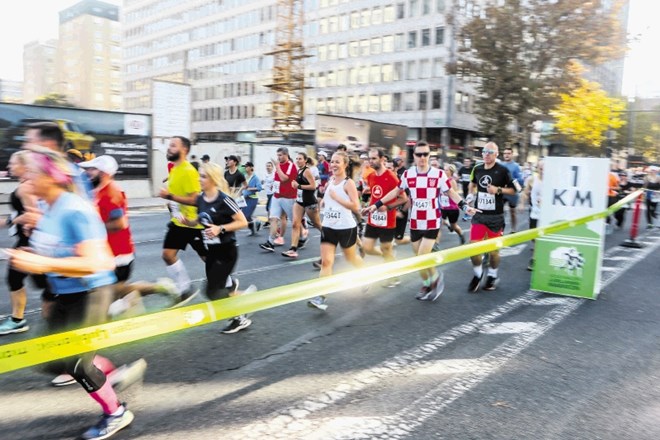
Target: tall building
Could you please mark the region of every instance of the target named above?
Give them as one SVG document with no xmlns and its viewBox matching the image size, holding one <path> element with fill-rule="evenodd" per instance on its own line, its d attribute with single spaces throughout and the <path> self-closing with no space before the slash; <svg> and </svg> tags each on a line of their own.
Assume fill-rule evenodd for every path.
<svg viewBox="0 0 660 440">
<path fill-rule="evenodd" d="M 446 0 L 411 0 L 392 2 L 377 0 L 305 0 L 304 5 L 304 42 L 307 56 L 304 130 L 313 131 L 316 114 L 334 114 L 408 125 L 410 140 L 425 137 L 432 143 L 455 146 L 469 145 L 477 126 L 472 110 L 474 92 L 471 85 L 445 73 L 445 65 L 455 49 L 451 27 L 447 21 L 453 2 Z M 267 55 L 275 46 L 276 0 L 238 0 L 181 2 L 174 0 L 127 0 L 124 5 L 123 25 L 125 110 L 150 113 L 151 81 L 155 79 L 188 82 L 193 86 L 192 112 L 193 130 L 198 139 L 248 140 L 257 131 L 269 131 L 273 124 L 270 111 L 273 95 L 266 86 L 272 83 L 272 56 Z"/>
<path fill-rule="evenodd" d="M 109 110 L 118 110 L 122 108 L 121 85 L 121 49 L 120 44 L 121 30 L 119 20 L 119 11 L 118 6 L 95 0 L 83 0 L 59 13 L 59 40 L 56 63 L 58 91 L 66 96 L 69 101 L 79 107 Z"/>
<path fill-rule="evenodd" d="M 23 102 L 29 104 L 33 103 L 37 99 L 50 93 L 61 92 L 58 88 L 55 63 L 58 40 L 49 40 L 45 42 L 34 41 L 24 45 L 23 56 L 23 68 L 24 72 L 23 91 Z"/>
<path fill-rule="evenodd" d="M 0 79 L 0 102 L 19 103 L 23 103 L 23 83 L 20 81 L 6 80 Z"/>
</svg>

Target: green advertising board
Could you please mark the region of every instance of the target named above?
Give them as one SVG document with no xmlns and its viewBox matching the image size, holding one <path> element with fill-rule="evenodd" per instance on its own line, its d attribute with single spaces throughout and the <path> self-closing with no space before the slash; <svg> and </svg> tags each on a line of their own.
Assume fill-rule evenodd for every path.
<svg viewBox="0 0 660 440">
<path fill-rule="evenodd" d="M 603 218 L 570 228 L 557 233 L 545 235 L 536 240 L 534 252 L 534 268 L 531 281 L 531 288 L 538 291 L 590 299 L 595 299 L 600 291 L 600 279 L 605 230 L 605 224 Z M 608 178 L 610 159 L 549 157 L 545 161 L 541 205 L 541 217 L 539 223 L 541 227 L 562 221 L 575 219 L 604 211 L 607 207 Z"/>
</svg>

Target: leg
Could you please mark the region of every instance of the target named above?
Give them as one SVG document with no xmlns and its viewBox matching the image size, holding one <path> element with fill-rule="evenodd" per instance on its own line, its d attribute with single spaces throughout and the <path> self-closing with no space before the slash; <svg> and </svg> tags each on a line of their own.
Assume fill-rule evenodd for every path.
<svg viewBox="0 0 660 440">
<path fill-rule="evenodd" d="M 320 277 L 323 277 L 332 275 L 333 268 L 335 257 L 336 245 L 329 243 L 321 242 L 321 268 Z"/>
<path fill-rule="evenodd" d="M 292 226 L 291 243 L 291 247 L 294 251 L 297 249 L 302 227 L 301 222 L 305 210 L 300 204 L 296 203 L 293 206 L 293 219 Z"/>
<path fill-rule="evenodd" d="M 376 239 L 369 237 L 364 237 L 362 240 L 362 247 L 364 251 L 367 255 L 382 256 L 384 255 L 380 248 L 376 246 Z"/>
</svg>

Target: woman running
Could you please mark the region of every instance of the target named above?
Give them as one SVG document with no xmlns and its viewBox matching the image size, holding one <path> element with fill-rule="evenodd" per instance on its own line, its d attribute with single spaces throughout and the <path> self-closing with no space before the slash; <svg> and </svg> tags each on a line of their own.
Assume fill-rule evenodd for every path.
<svg viewBox="0 0 660 440">
<path fill-rule="evenodd" d="M 462 246 L 465 243 L 465 238 L 462 230 L 458 224 L 459 214 L 459 207 L 450 197 L 445 194 L 440 194 L 440 204 L 443 220 L 451 232 L 455 232 L 458 236 Z M 455 175 L 456 175 L 456 167 L 452 164 L 446 164 L 444 168 L 446 174 L 447 174 L 449 185 L 454 191 L 458 192 L 458 187 Z"/>
<path fill-rule="evenodd" d="M 357 253 L 356 245 L 357 241 L 357 224 L 354 214 L 360 210 L 360 201 L 355 182 L 347 176 L 347 169 L 349 165 L 349 159 L 345 152 L 337 152 L 332 155 L 330 165 L 331 177 L 328 182 L 324 197 L 321 203 L 323 208 L 323 216 L 321 232 L 321 269 L 320 276 L 324 277 L 332 274 L 335 257 L 336 246 L 341 246 L 346 260 L 357 268 L 363 267 L 363 260 Z M 318 296 L 307 302 L 311 307 L 327 310 L 325 296 Z"/>
<path fill-rule="evenodd" d="M 313 175 L 311 168 L 307 166 L 307 161 L 308 157 L 305 153 L 301 152 L 296 155 L 296 165 L 298 169 L 297 179 L 291 184 L 297 191 L 297 195 L 296 202 L 293 207 L 293 222 L 291 240 L 291 246 L 289 250 L 281 253 L 282 255 L 291 258 L 298 258 L 297 252 L 299 244 L 303 245 L 307 238 L 302 236 L 303 232 L 302 223 L 305 213 L 312 222 L 314 227 L 320 229 L 321 223 L 318 211 L 318 204 L 315 192 L 316 192 L 317 182 Z"/>
<path fill-rule="evenodd" d="M 30 237 L 30 244 L 34 252 L 19 249 L 7 251 L 11 258 L 11 265 L 15 270 L 37 274 L 45 274 L 53 297 L 52 309 L 47 318 L 48 330 L 54 333 L 106 322 L 108 307 L 113 296 L 112 286 L 116 279 L 113 272 L 115 266 L 112 254 L 108 246 L 105 228 L 93 206 L 73 191 L 72 167 L 60 154 L 49 150 L 30 153 L 26 176 L 33 195 L 45 203 L 42 215 Z M 135 416 L 119 400 L 106 374 L 114 369 L 112 363 L 92 352 L 48 364 L 48 369 L 59 374 L 63 370 L 74 377 L 77 381 L 102 408 L 103 414 L 99 422 L 81 435 L 85 439 L 105 439 L 130 424 Z"/>
<path fill-rule="evenodd" d="M 247 206 L 241 209 L 243 212 L 248 222 L 248 226 L 250 230 L 250 236 L 255 235 L 261 228 L 261 221 L 257 220 L 253 220 L 252 216 L 258 204 L 258 192 L 263 189 L 260 180 L 254 172 L 254 164 L 248 161 L 245 165 L 246 175 L 246 187 L 243 191 L 243 196 L 246 202 Z"/>
<path fill-rule="evenodd" d="M 220 165 L 211 162 L 200 165 L 199 175 L 202 192 L 197 199 L 198 220 L 194 221 L 184 220 L 187 226 L 203 225 L 205 229 L 203 233 L 204 241 L 208 251 L 205 263 L 206 281 L 206 295 L 210 300 L 214 300 L 256 291 L 256 287 L 252 285 L 243 292 L 238 292 L 239 281 L 231 276 L 238 258 L 238 249 L 235 232 L 248 226 L 248 222 L 245 216 L 235 201 L 230 195 L 229 188 Z M 251 325 L 251 321 L 246 315 L 240 315 L 231 319 L 227 326 L 221 331 L 224 333 L 235 333 Z"/>
</svg>

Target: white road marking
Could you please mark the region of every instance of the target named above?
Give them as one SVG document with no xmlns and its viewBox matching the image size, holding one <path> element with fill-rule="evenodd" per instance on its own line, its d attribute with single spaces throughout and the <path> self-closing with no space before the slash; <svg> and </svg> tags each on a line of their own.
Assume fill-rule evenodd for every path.
<svg viewBox="0 0 660 440">
<path fill-rule="evenodd" d="M 480 329 L 480 333 L 487 334 L 514 334 L 531 331 L 536 328 L 537 324 L 533 322 L 504 322 L 502 323 L 494 323 L 486 324 Z"/>
</svg>

